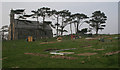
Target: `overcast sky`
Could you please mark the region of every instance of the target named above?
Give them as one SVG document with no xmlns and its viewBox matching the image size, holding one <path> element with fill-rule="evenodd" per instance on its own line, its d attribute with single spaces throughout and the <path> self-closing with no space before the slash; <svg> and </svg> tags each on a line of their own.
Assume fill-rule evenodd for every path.
<svg viewBox="0 0 120 70">
<path fill-rule="evenodd" d="M 98 11 L 99 10 L 103 12 L 104 12 L 107 17 L 107 20 L 105 29 L 103 31 L 99 31 L 99 33 L 106 34 L 113 34 L 118 33 L 118 2 L 2 2 L 2 25 L 7 25 L 11 24 L 8 22 L 10 21 L 9 18 L 10 9 L 12 8 L 15 9 L 20 8 L 24 8 L 26 9 L 26 13 L 30 13 L 31 10 L 35 10 L 44 6 L 45 7 L 50 7 L 52 9 L 60 10 L 67 9 L 71 11 L 73 13 L 83 13 L 89 16 L 91 16 L 94 11 Z M 88 27 L 85 23 L 80 29 Z M 69 30 L 69 25 L 64 28 L 68 30 Z M 68 34 L 70 33 L 66 33 L 64 34 Z M 54 33 L 56 32 L 54 31 L 53 31 Z"/>
</svg>

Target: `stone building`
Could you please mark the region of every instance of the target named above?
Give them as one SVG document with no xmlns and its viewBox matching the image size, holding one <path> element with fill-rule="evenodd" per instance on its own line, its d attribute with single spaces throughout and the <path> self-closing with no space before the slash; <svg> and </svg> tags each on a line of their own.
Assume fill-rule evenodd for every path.
<svg viewBox="0 0 120 70">
<path fill-rule="evenodd" d="M 36 39 L 40 39 L 46 37 L 53 37 L 52 29 L 51 28 L 48 23 L 52 23 L 49 21 L 45 21 L 47 22 L 41 23 L 36 21 L 24 20 L 14 19 L 14 13 L 11 13 L 10 15 L 10 19 L 9 34 L 9 40 L 10 40 L 25 39 L 29 37 L 27 36 L 31 36 Z"/>
</svg>

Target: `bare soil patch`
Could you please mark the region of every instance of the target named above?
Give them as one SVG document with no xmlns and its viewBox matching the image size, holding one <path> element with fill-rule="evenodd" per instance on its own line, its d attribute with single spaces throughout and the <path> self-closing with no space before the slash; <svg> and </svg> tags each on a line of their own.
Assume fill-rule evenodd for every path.
<svg viewBox="0 0 120 70">
<path fill-rule="evenodd" d="M 93 47 L 90 45 L 86 45 L 88 46 L 80 46 L 83 47 Z"/>
<path fill-rule="evenodd" d="M 37 53 L 25 53 L 23 54 L 29 55 L 40 56 L 44 57 L 48 57 L 48 55 Z"/>
<path fill-rule="evenodd" d="M 56 56 L 51 56 L 51 58 L 56 58 L 63 59 L 67 59 L 71 60 L 78 59 L 77 57 L 70 57 L 66 56 L 54 55 Z"/>
<path fill-rule="evenodd" d="M 52 51 L 59 50 L 61 49 L 53 48 L 49 48 L 44 50 L 45 51 Z"/>
<path fill-rule="evenodd" d="M 115 52 L 110 52 L 103 54 L 106 55 L 111 55 L 120 53 L 120 51 L 113 51 Z"/>
<path fill-rule="evenodd" d="M 0 60 L 3 60 L 8 58 L 6 57 L 2 58 L 0 58 Z"/>
<path fill-rule="evenodd" d="M 96 50 L 101 51 L 105 49 L 93 49 Z"/>
<path fill-rule="evenodd" d="M 20 68 L 17 66 L 15 67 L 11 67 L 14 68 Z"/>
<path fill-rule="evenodd" d="M 42 42 L 39 44 L 45 44 L 54 43 L 58 43 L 56 42 Z"/>
<path fill-rule="evenodd" d="M 98 53 L 80 53 L 82 54 L 77 54 L 75 55 L 82 56 L 89 56 L 97 54 Z"/>
</svg>

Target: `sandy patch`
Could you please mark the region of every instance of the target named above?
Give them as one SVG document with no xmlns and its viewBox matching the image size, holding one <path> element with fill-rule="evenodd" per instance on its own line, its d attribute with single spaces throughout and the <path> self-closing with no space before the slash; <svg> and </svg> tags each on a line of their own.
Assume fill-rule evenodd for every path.
<svg viewBox="0 0 120 70">
<path fill-rule="evenodd" d="M 40 56 L 44 57 L 48 57 L 48 55 L 37 53 L 25 53 L 23 54 L 29 55 Z"/>
<path fill-rule="evenodd" d="M 14 68 L 20 68 L 16 66 L 17 67 L 11 67 Z"/>
<path fill-rule="evenodd" d="M 44 50 L 45 51 L 52 51 L 59 50 L 61 49 L 53 48 L 49 48 Z"/>
<path fill-rule="evenodd" d="M 57 43 L 55 42 L 42 42 L 39 44 L 46 44 L 53 43 Z"/>
<path fill-rule="evenodd" d="M 82 56 L 89 56 L 97 54 L 98 53 L 80 53 L 82 54 L 77 54 L 75 55 Z"/>
<path fill-rule="evenodd" d="M 0 60 L 3 60 L 8 58 L 6 57 L 2 58 L 0 58 Z"/>
<path fill-rule="evenodd" d="M 104 54 L 106 55 L 111 55 L 120 53 L 120 51 L 114 51 L 116 52 L 110 52 Z"/>
<path fill-rule="evenodd" d="M 84 39 L 89 40 L 95 40 L 99 38 L 93 38 L 89 37 Z"/>
<path fill-rule="evenodd" d="M 88 46 L 80 46 L 83 47 L 93 47 L 90 45 L 86 45 Z"/>
<path fill-rule="evenodd" d="M 96 50 L 101 51 L 105 49 L 93 49 Z"/>
<path fill-rule="evenodd" d="M 55 58 L 64 59 L 70 59 L 68 60 L 79 59 L 76 57 L 70 57 L 66 56 L 54 55 L 56 56 L 51 56 L 51 58 Z"/>
<path fill-rule="evenodd" d="M 85 50 L 89 50 L 100 51 L 105 50 L 103 49 L 98 49 L 91 48 L 87 49 L 83 49 Z"/>
</svg>

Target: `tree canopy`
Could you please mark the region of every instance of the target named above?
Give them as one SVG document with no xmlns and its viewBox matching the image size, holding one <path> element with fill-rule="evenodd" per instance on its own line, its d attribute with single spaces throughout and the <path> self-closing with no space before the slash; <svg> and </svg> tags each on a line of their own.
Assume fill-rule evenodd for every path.
<svg viewBox="0 0 120 70">
<path fill-rule="evenodd" d="M 91 27 L 95 29 L 96 33 L 97 34 L 98 34 L 98 30 L 103 30 L 106 25 L 103 23 L 106 23 L 107 17 L 103 12 L 99 11 L 94 11 L 96 12 L 92 13 L 91 19 L 89 20 L 90 24 Z"/>
<path fill-rule="evenodd" d="M 99 30 L 102 30 L 107 26 L 103 23 L 106 23 L 107 17 L 104 12 L 98 11 L 93 12 L 92 15 L 93 16 L 88 17 L 86 14 L 82 13 L 76 13 L 72 14 L 69 10 L 66 9 L 62 10 L 57 11 L 59 10 L 52 9 L 48 7 L 41 7 L 43 8 L 39 8 L 36 10 L 32 10 L 31 13 L 33 14 L 29 14 L 29 15 L 25 13 L 25 9 L 20 9 L 12 10 L 13 13 L 18 15 L 20 14 L 22 14 L 22 16 L 20 15 L 19 18 L 23 19 L 30 18 L 28 17 L 36 18 L 39 24 L 39 17 L 42 17 L 43 25 L 43 32 L 44 30 L 44 23 L 48 22 L 46 20 L 46 18 L 50 18 L 53 22 L 53 20 L 57 21 L 55 23 L 51 23 L 47 24 L 49 25 L 54 29 L 56 30 L 56 34 L 54 35 L 58 36 L 61 35 L 62 36 L 64 32 L 68 32 L 68 29 L 63 29 L 68 25 L 70 25 L 70 30 L 72 35 L 73 31 L 72 25 L 74 24 L 74 29 L 76 34 L 79 33 L 79 32 L 81 28 L 82 32 L 84 32 L 88 29 L 83 29 L 82 31 L 81 26 L 82 25 L 85 23 L 88 23 L 91 28 L 89 29 L 93 28 L 91 29 L 96 31 L 96 33 L 97 35 Z M 51 18 L 52 16 L 52 20 Z M 59 33 L 60 31 L 60 34 Z"/>
</svg>

